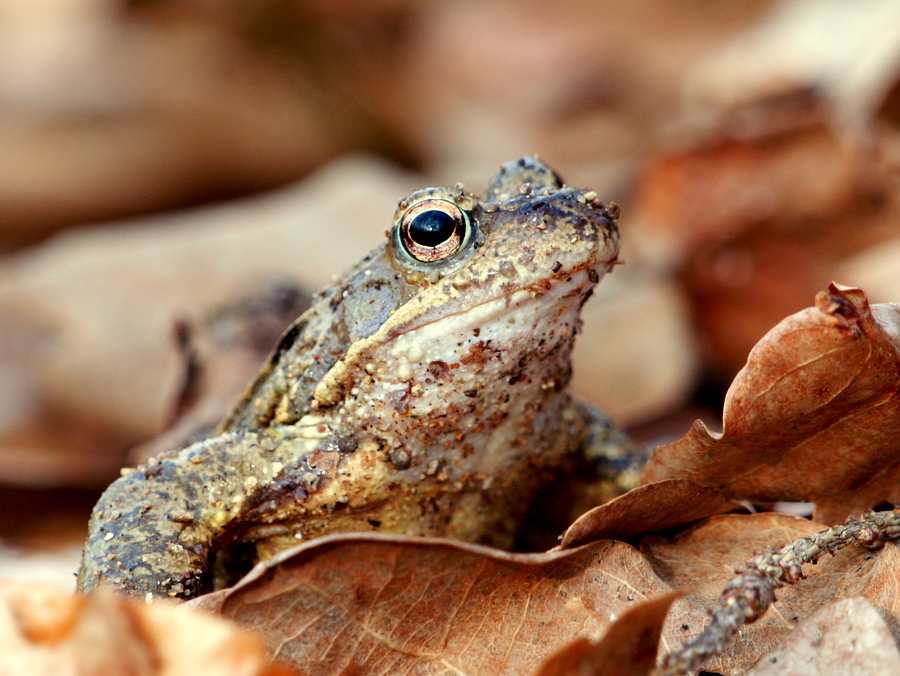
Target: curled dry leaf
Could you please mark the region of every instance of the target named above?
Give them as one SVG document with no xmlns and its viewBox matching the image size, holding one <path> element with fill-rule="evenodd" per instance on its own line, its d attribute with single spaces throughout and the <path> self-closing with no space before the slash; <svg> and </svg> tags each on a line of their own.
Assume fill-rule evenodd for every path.
<svg viewBox="0 0 900 676">
<path fill-rule="evenodd" d="M 710 515 L 736 510 L 741 506 L 726 498 L 717 488 L 705 487 L 684 479 L 671 479 L 641 486 L 583 514 L 565 531 L 559 546 L 563 550 L 601 539 L 623 539 L 676 527 L 699 520 Z"/>
<path fill-rule="evenodd" d="M 425 674 L 453 672 L 489 676 L 531 673 L 556 649 L 579 637 L 598 640 L 614 619 L 636 604 L 671 591 L 653 572 L 641 554 L 627 543 L 602 541 L 578 549 L 538 554 L 514 554 L 449 540 L 368 534 L 340 534 L 317 539 L 260 565 L 236 587 L 218 599 L 221 613 L 243 626 L 261 630 L 274 657 L 311 676 L 330 674 Z M 703 612 L 683 610 L 694 626 L 702 626 Z"/>
<path fill-rule="evenodd" d="M 816 297 L 816 305 L 787 318 L 768 333 L 751 352 L 746 366 L 736 377 L 726 396 L 723 433 L 712 433 L 699 420 L 681 440 L 657 448 L 644 470 L 644 481 L 683 477 L 702 485 L 718 487 L 729 497 L 763 501 L 783 500 L 816 502 L 816 520 L 831 524 L 883 502 L 900 503 L 900 304 L 869 305 L 863 290 L 834 284 Z"/>
<path fill-rule="evenodd" d="M 90 596 L 74 596 L 53 586 L 0 580 L 0 673 L 12 676 L 60 676 L 82 674 L 103 674 L 109 676 L 190 676 L 201 673 L 216 676 L 289 676 L 292 672 L 285 667 L 270 665 L 260 640 L 251 634 L 217 618 L 159 603 L 149 605 L 122 597 L 104 589 Z"/>
<path fill-rule="evenodd" d="M 597 644 L 585 638 L 577 639 L 548 658 L 533 676 L 647 676 L 655 666 L 658 646 L 664 622 L 670 606 L 683 595 L 679 592 L 674 592 L 635 606 L 613 623 L 602 639 Z"/>
<path fill-rule="evenodd" d="M 662 631 L 661 650 L 667 653 L 700 633 L 707 623 L 707 610 L 715 608 L 720 592 L 754 551 L 764 551 L 822 530 L 822 525 L 789 515 L 771 514 L 713 516 L 670 540 L 653 535 L 643 538 L 640 553 L 626 543 L 606 540 L 576 548 L 539 554 L 513 554 L 449 540 L 372 534 L 340 534 L 317 539 L 260 564 L 236 587 L 188 603 L 214 610 L 244 626 L 262 631 L 273 657 L 310 676 L 345 673 L 366 674 L 428 674 L 453 670 L 474 676 L 531 673 L 555 652 L 580 637 L 595 643 L 617 618 L 636 604 L 681 588 L 692 593 L 673 605 Z M 900 553 L 892 543 L 877 552 L 852 547 L 820 562 L 801 584 L 779 591 L 775 606 L 728 644 L 724 654 L 710 661 L 707 667 L 725 674 L 742 674 L 824 604 L 848 596 L 863 596 L 895 624 L 900 618 L 900 604 L 894 591 L 900 580 Z M 585 655 L 585 643 L 569 657 Z"/>
<path fill-rule="evenodd" d="M 864 598 L 847 598 L 828 604 L 798 626 L 796 630 L 776 649 L 761 658 L 745 676 L 774 676 L 788 674 L 792 676 L 845 676 L 849 674 L 900 674 L 900 654 L 889 627 L 874 606 Z"/>
</svg>

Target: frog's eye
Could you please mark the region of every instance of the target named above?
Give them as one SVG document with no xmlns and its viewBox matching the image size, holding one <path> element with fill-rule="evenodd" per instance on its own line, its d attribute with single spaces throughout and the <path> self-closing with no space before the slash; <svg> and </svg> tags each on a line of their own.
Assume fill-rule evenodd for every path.
<svg viewBox="0 0 900 676">
<path fill-rule="evenodd" d="M 403 215 L 399 228 L 399 239 L 406 252 L 418 261 L 425 262 L 435 262 L 447 259 L 459 250 L 466 236 L 467 220 L 462 210 L 454 203 L 440 199 L 427 199 L 413 206 Z"/>
</svg>

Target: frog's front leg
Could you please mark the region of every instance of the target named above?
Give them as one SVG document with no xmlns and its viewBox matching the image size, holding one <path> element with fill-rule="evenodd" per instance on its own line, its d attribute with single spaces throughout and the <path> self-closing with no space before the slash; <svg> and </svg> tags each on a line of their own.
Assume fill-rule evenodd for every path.
<svg viewBox="0 0 900 676">
<path fill-rule="evenodd" d="M 161 456 L 124 475 L 108 487 L 93 511 L 78 581 L 78 590 L 87 592 L 102 584 L 111 585 L 129 594 L 191 598 L 209 589 L 209 562 L 212 550 L 224 540 L 229 529 L 248 520 L 259 506 L 260 499 L 276 485 L 279 492 L 302 499 L 324 471 L 308 465 L 308 452 L 302 442 L 286 443 L 263 432 L 236 432 L 201 441 L 182 450 Z"/>
<path fill-rule="evenodd" d="M 605 503 L 641 485 L 641 471 L 653 448 L 637 443 L 599 407 L 583 401 L 574 401 L 571 408 L 573 415 L 580 423 L 577 439 L 578 452 L 573 457 L 573 467 L 563 480 L 568 482 L 569 506 L 564 522 L 558 524 L 557 534 L 565 529 L 576 519 L 588 510 Z"/>
<path fill-rule="evenodd" d="M 580 440 L 581 455 L 597 472 L 595 489 L 600 504 L 639 486 L 641 471 L 653 448 L 637 443 L 601 409 L 591 404 L 581 401 L 576 401 L 573 406 L 585 424 Z"/>
<path fill-rule="evenodd" d="M 517 549 L 527 551 L 543 551 L 558 544 L 559 537 L 574 521 L 590 509 L 607 502 L 640 485 L 640 472 L 652 449 L 636 443 L 605 413 L 597 407 L 582 401 L 569 402 L 564 415 L 572 441 L 571 450 L 556 480 L 547 484 L 542 492 L 536 496 L 516 544 Z"/>
</svg>

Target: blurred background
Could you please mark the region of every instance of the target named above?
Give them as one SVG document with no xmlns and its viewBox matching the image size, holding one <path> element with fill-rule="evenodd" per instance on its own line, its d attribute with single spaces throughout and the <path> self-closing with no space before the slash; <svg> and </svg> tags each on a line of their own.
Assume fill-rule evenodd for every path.
<svg viewBox="0 0 900 676">
<path fill-rule="evenodd" d="M 585 308 L 585 329 L 577 349 L 574 388 L 647 441 L 681 436 L 698 415 L 716 427 L 726 388 L 756 341 L 781 319 L 810 305 L 831 280 L 864 288 L 873 302 L 900 301 L 900 8 L 895 0 L 506 0 L 0 0 L 0 574 L 48 578 L 71 586 L 91 505 L 121 467 L 176 445 L 216 421 L 251 377 L 284 326 L 303 310 L 311 294 L 379 243 L 399 198 L 422 186 L 462 183 L 478 192 L 502 161 L 537 152 L 569 182 L 622 205 L 623 260 Z"/>
</svg>

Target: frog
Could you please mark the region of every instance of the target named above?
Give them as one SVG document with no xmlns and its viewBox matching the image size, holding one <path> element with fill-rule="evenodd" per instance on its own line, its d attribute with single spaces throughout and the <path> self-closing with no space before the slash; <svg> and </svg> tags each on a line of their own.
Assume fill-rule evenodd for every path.
<svg viewBox="0 0 900 676">
<path fill-rule="evenodd" d="M 540 157 L 528 156 L 502 165 L 479 197 L 462 186 L 423 188 L 400 201 L 384 242 L 316 296 L 310 308 L 289 326 L 244 395 L 209 437 L 126 470 L 103 493 L 92 514 L 77 585 L 85 593 L 107 584 L 129 595 L 186 600 L 233 582 L 242 561 L 245 567 L 314 538 L 335 533 L 366 532 L 442 537 L 509 549 L 535 495 L 558 476 L 572 456 L 602 455 L 618 431 L 602 413 L 574 401 L 569 391 L 572 347 L 580 327 L 580 310 L 601 278 L 618 263 L 619 237 L 616 206 L 602 204 L 595 193 L 570 187 Z"/>
</svg>

